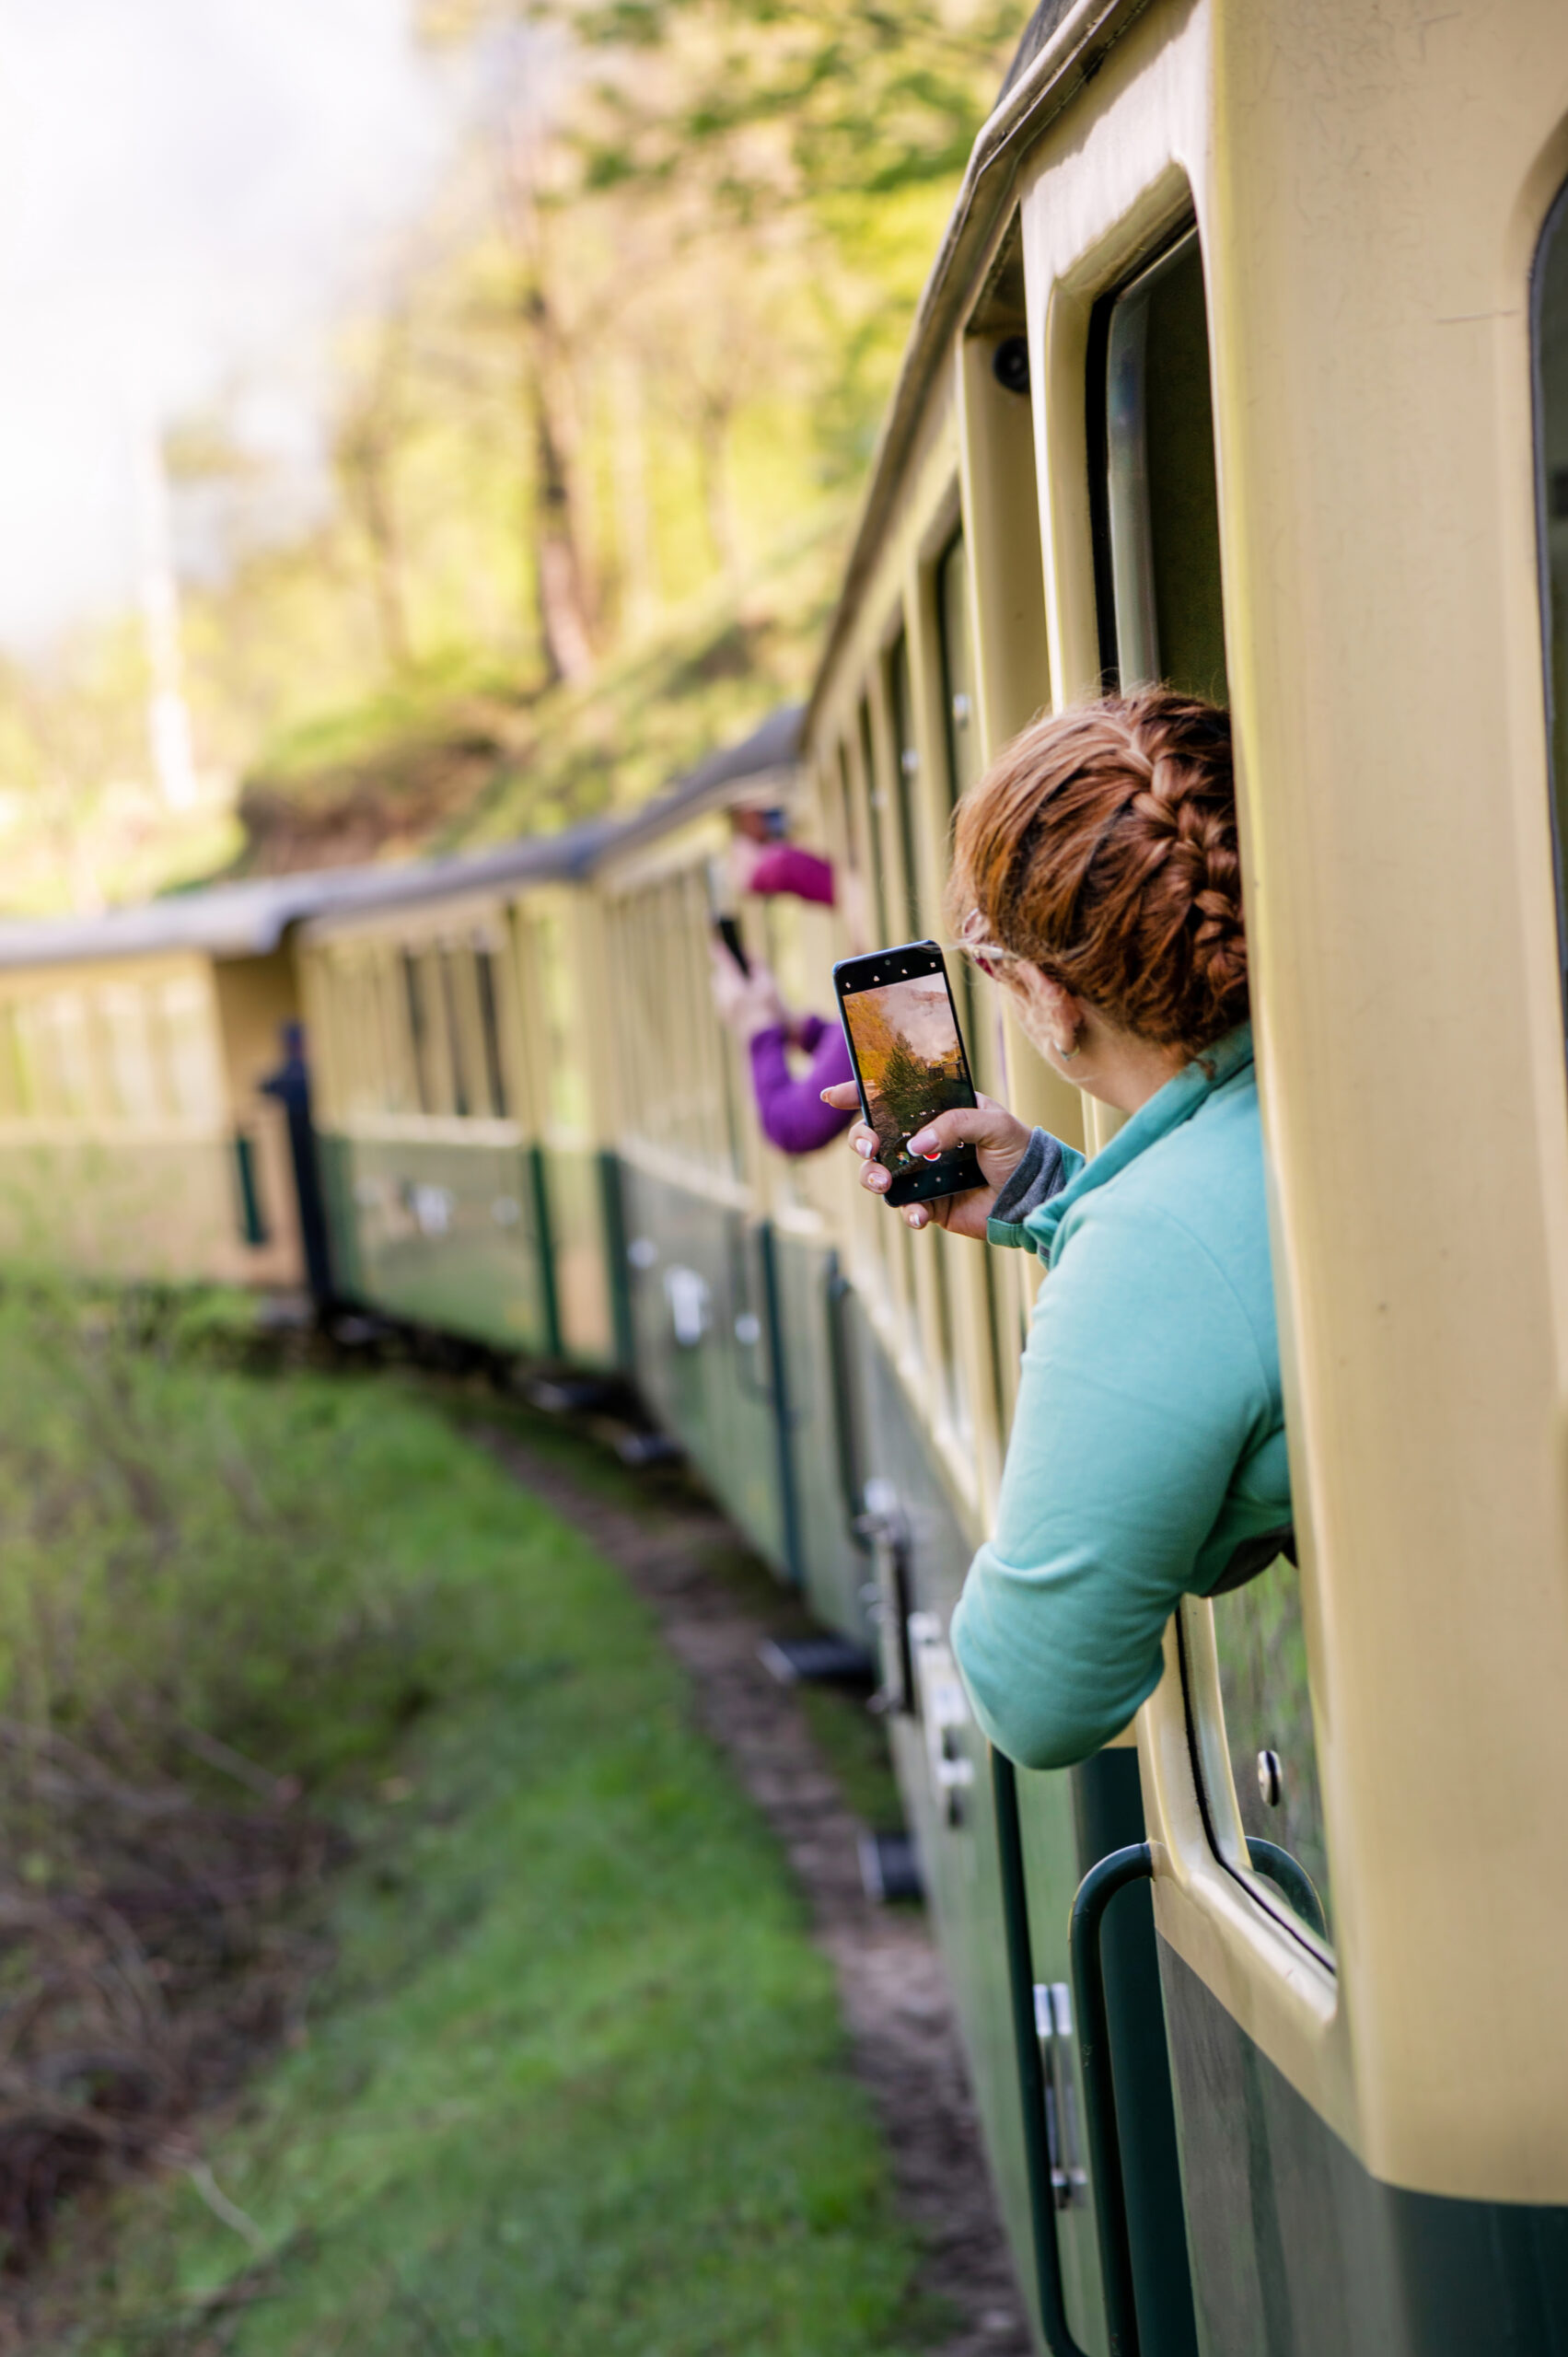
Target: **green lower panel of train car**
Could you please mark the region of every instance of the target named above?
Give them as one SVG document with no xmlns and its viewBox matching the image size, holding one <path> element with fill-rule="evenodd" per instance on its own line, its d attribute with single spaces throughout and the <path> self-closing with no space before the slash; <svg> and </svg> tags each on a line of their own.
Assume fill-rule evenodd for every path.
<svg viewBox="0 0 1568 2357">
<path fill-rule="evenodd" d="M 590 1148 L 549 1144 L 538 1155 L 541 1213 L 552 1248 L 550 1257 L 557 1335 L 556 1354 L 574 1364 L 595 1370 L 631 1373 L 632 1353 L 619 1169 L 613 1157 Z"/>
<path fill-rule="evenodd" d="M 1072 1899 L 1086 1865 L 1142 1832 L 1136 1752 L 1107 1751 L 1077 1771 L 1017 1775 L 1033 2008 L 1041 2027 L 1057 2204 L 1042 2222 L 1030 2198 L 1003 1887 L 997 1817 L 987 1747 L 968 1709 L 945 1637 L 970 1554 L 961 1518 L 903 1387 L 854 1296 L 843 1304 L 842 1341 L 857 1488 L 872 1513 L 884 1609 L 885 1671 L 907 1705 L 890 1714 L 894 1756 L 960 2019 L 970 2071 L 1020 2282 L 1034 2306 L 1037 2225 L 1050 2232 L 1073 2336 L 1090 2357 L 1103 2357 L 1107 2346 L 1065 1935 Z M 1139 2312 L 1144 2357 L 1195 2357 L 1174 2128 L 1151 1910 L 1143 1891 L 1121 1896 L 1108 1919 L 1107 1959 L 1113 2057 L 1121 2082 L 1137 2089 L 1137 2118 L 1127 2139 L 1129 2205 L 1140 2254 Z"/>
<path fill-rule="evenodd" d="M 1402 2189 L 1376 2179 L 1285 2080 L 1188 1966 L 1160 1942 L 1160 1967 L 1174 2051 L 1194 2277 L 1205 2357 L 1563 2357 L 1568 2351 L 1568 2209 L 1466 2200 Z"/>
<path fill-rule="evenodd" d="M 845 1357 L 844 1309 L 836 1255 L 816 1240 L 774 1230 L 772 1237 L 772 1294 L 782 1362 L 790 1465 L 796 1504 L 796 1549 L 802 1586 L 816 1619 L 857 1643 L 869 1644 L 872 1631 L 866 1602 L 871 1565 L 865 1537 L 855 1531 L 865 1503 L 855 1492 L 854 1435 L 844 1428 L 854 1412 Z"/>
<path fill-rule="evenodd" d="M 552 1358 L 557 1351 L 552 1294 L 540 1213 L 541 1196 L 533 1156 L 526 1147 L 339 1134 L 322 1141 L 337 1284 L 347 1295 L 385 1315 L 505 1349 Z"/>
<path fill-rule="evenodd" d="M 768 1283 L 757 1225 L 739 1212 L 624 1162 L 621 1170 L 636 1376 L 650 1407 L 664 1428 L 679 1439 L 723 1505 L 772 1567 L 787 1580 L 795 1575 L 793 1515 L 784 1480 L 779 1432 L 776 1364 L 768 1327 Z"/>
</svg>

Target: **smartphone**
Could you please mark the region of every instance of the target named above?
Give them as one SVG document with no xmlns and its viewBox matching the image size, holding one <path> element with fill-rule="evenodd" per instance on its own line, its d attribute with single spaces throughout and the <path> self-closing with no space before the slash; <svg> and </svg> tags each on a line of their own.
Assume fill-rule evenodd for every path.
<svg viewBox="0 0 1568 2357">
<path fill-rule="evenodd" d="M 714 930 L 739 968 L 743 974 L 749 976 L 750 970 L 737 919 L 731 915 L 722 915 L 714 919 Z"/>
<path fill-rule="evenodd" d="M 895 1205 L 966 1191 L 985 1183 L 975 1151 L 967 1144 L 927 1160 L 909 1155 L 907 1140 L 939 1111 L 975 1105 L 976 1098 L 941 950 L 935 942 L 908 944 L 836 963 L 833 973 L 841 1016 L 865 1120 L 879 1138 L 878 1158 L 893 1178 L 884 1201 Z"/>
</svg>

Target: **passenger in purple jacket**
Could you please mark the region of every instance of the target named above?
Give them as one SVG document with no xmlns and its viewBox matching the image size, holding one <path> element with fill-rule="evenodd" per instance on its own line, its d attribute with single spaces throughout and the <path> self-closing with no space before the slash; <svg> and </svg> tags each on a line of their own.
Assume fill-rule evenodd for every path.
<svg viewBox="0 0 1568 2357">
<path fill-rule="evenodd" d="M 853 1117 L 821 1103 L 821 1090 L 854 1077 L 841 1028 L 813 1014 L 791 1016 L 769 970 L 757 963 L 747 975 L 721 942 L 713 944 L 714 996 L 722 1021 L 749 1045 L 756 1105 L 762 1132 L 775 1147 L 791 1156 L 817 1152 L 842 1133 Z M 748 888 L 760 893 L 788 891 L 820 905 L 833 904 L 832 868 L 828 862 L 788 842 L 772 845 L 750 865 Z M 789 1051 L 792 1047 L 810 1059 L 807 1069 L 799 1078 L 790 1072 Z"/>
</svg>

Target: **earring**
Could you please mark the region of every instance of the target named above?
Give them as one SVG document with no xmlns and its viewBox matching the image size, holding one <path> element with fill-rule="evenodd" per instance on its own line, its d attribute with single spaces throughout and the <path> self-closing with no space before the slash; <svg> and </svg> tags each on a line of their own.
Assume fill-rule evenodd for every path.
<svg viewBox="0 0 1568 2357">
<path fill-rule="evenodd" d="M 1082 1051 L 1078 1044 L 1064 1048 L 1053 1039 L 1052 1047 L 1059 1059 L 1063 1062 L 1074 1060 Z"/>
</svg>

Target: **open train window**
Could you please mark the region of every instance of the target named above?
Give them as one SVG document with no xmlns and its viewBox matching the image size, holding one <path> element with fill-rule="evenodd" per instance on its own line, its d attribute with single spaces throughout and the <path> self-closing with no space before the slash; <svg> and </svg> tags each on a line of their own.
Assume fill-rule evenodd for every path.
<svg viewBox="0 0 1568 2357">
<path fill-rule="evenodd" d="M 106 987 L 99 993 L 99 1014 L 108 1071 L 117 1116 L 129 1123 L 156 1122 L 159 1109 L 157 1081 L 145 993 L 134 985 L 117 984 Z"/>
<path fill-rule="evenodd" d="M 1104 339 L 1104 388 L 1091 386 L 1091 428 L 1102 424 L 1105 457 L 1102 554 L 1102 656 L 1107 670 L 1126 685 L 1157 679 L 1223 702 L 1227 699 L 1206 307 L 1198 232 L 1190 230 L 1102 307 L 1097 324 Z"/>
<path fill-rule="evenodd" d="M 428 1114 L 435 1109 L 436 1100 L 432 1073 L 430 1028 L 426 1002 L 425 978 L 419 957 L 406 948 L 400 954 L 415 1088 L 420 1111 Z"/>
<path fill-rule="evenodd" d="M 459 951 L 444 947 L 437 958 L 451 1083 L 452 1110 L 460 1118 L 468 1118 L 474 1108 L 470 1083 L 459 993 Z"/>
<path fill-rule="evenodd" d="M 509 1108 L 501 1039 L 495 953 L 480 941 L 474 948 L 474 968 L 480 1013 L 484 1071 L 489 1095 L 489 1110 L 497 1119 L 506 1119 Z"/>
<path fill-rule="evenodd" d="M 1196 230 L 1189 230 L 1098 307 L 1091 341 L 1088 392 L 1102 662 L 1108 678 L 1128 686 L 1158 679 L 1224 702 L 1227 699 L 1217 487 L 1202 257 Z M 1249 1582 L 1182 1614 L 1188 1701 L 1211 1832 L 1227 1865 L 1269 1886 L 1268 1899 L 1323 1936 L 1328 1914 L 1328 1864 L 1298 1573 L 1283 1555 Z"/>
<path fill-rule="evenodd" d="M 194 976 L 176 978 L 164 983 L 157 997 L 166 1083 L 176 1117 L 194 1120 L 216 1120 L 223 1110 L 223 1085 L 218 1062 L 212 1002 L 203 982 Z M 90 1086 L 84 1075 L 82 1086 L 84 1097 Z M 64 1050 L 67 1041 L 63 1034 L 59 1042 Z"/>
<path fill-rule="evenodd" d="M 1548 725 L 1559 907 L 1559 935 L 1566 1013 L 1568 1009 L 1568 187 L 1563 188 L 1549 215 L 1537 258 L 1533 301 L 1536 379 L 1538 488 Z"/>
</svg>

